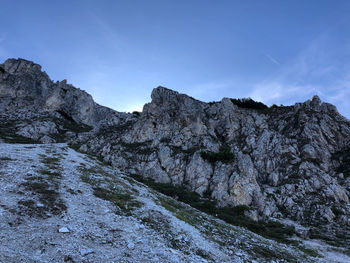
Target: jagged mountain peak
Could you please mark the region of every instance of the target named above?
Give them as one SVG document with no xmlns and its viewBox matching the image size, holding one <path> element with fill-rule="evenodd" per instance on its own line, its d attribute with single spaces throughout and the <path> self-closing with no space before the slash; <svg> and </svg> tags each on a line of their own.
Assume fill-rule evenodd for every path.
<svg viewBox="0 0 350 263">
<path fill-rule="evenodd" d="M 311 100 L 313 102 L 318 104 L 322 104 L 320 103 L 322 102 L 318 95 L 314 95 Z"/>
<path fill-rule="evenodd" d="M 9 73 L 12 74 L 26 73 L 24 72 L 30 73 L 41 72 L 41 67 L 40 65 L 28 60 L 20 58 L 16 59 L 12 58 L 8 59 L 2 64 L 3 69 Z"/>
<path fill-rule="evenodd" d="M 153 102 L 154 101 L 156 103 L 160 101 L 171 101 L 179 97 L 182 98 L 187 98 L 198 101 L 199 100 L 197 100 L 193 98 L 188 95 L 180 93 L 179 92 L 162 86 L 158 86 L 152 90 L 151 97 Z"/>
<path fill-rule="evenodd" d="M 283 112 L 287 108 L 296 113 L 300 108 L 313 110 L 306 113 L 309 115 L 318 112 L 327 113 L 335 116 L 339 119 L 347 119 L 338 112 L 336 106 L 326 102 L 323 102 L 317 94 L 304 102 L 299 102 L 289 106 L 282 106 L 273 105 L 269 107 L 265 105 L 261 102 L 255 101 L 250 98 L 238 99 L 224 98 L 220 101 L 212 102 L 207 103 L 196 99 L 186 94 L 178 93 L 180 92 L 159 85 L 158 87 L 153 89 L 151 95 L 152 100 L 151 103 L 154 104 L 153 111 L 156 106 L 160 107 L 164 110 L 175 110 L 173 109 L 184 110 L 194 108 L 206 108 L 212 105 L 223 107 L 227 110 L 232 111 L 243 109 L 262 110 L 256 112 L 259 113 L 265 114 L 269 113 L 268 109 L 274 109 L 283 108 L 284 110 L 278 112 Z M 149 111 L 149 106 L 146 107 L 146 112 Z M 231 104 L 234 104 L 233 108 Z"/>
<path fill-rule="evenodd" d="M 51 113 L 58 113 L 64 117 L 78 124 L 94 126 L 98 125 L 101 121 L 105 121 L 113 119 L 119 114 L 112 110 L 95 103 L 91 95 L 84 91 L 74 87 L 73 85 L 67 84 L 67 80 L 53 82 L 46 73 L 41 71 L 41 66 L 30 61 L 22 59 L 7 59 L 2 66 L 4 72 L 0 72 L 0 95 L 3 99 L 0 103 L 0 108 L 7 111 L 8 115 L 17 116 L 16 119 L 29 119 L 42 114 L 42 112 Z M 34 116 L 26 116 L 31 113 Z"/>
</svg>

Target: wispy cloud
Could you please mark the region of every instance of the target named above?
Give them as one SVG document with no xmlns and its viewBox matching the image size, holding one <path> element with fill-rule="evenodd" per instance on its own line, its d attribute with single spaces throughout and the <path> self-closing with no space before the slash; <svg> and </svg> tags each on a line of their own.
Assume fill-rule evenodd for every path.
<svg viewBox="0 0 350 263">
<path fill-rule="evenodd" d="M 112 48 L 114 52 L 119 52 L 117 53 L 123 54 L 124 51 L 125 53 L 125 48 L 127 40 L 126 39 L 121 33 L 117 31 L 117 29 L 110 24 L 105 18 L 100 17 L 95 14 L 91 14 L 91 18 L 94 23 L 98 28 L 98 31 L 95 31 L 101 36 L 103 40 L 103 44 L 107 46 L 108 48 Z"/>
<path fill-rule="evenodd" d="M 209 98 L 212 100 L 221 100 L 223 95 L 224 95 L 228 96 L 230 92 L 229 92 L 232 87 L 237 86 L 237 85 L 238 84 L 233 81 L 229 81 L 220 80 L 216 81 L 212 81 L 207 83 L 199 83 L 194 85 L 188 86 L 189 87 L 185 86 L 183 88 L 183 92 L 197 99 L 205 101 Z"/>
<path fill-rule="evenodd" d="M 10 54 L 9 53 L 5 47 L 6 41 L 7 39 L 5 34 L 0 34 L 0 63 L 2 63 L 5 59 L 9 58 Z"/>
<path fill-rule="evenodd" d="M 286 104 L 293 103 L 297 97 L 298 99 L 306 97 L 310 97 L 314 94 L 317 94 L 317 87 L 312 85 L 306 85 L 290 84 L 282 83 L 277 81 L 275 82 L 270 82 L 268 81 L 264 83 L 257 84 L 253 90 L 250 95 L 253 99 L 264 102 L 268 104 L 281 104 L 285 103 Z"/>
<path fill-rule="evenodd" d="M 0 44 L 6 40 L 6 36 L 4 34 L 0 34 Z"/>
<path fill-rule="evenodd" d="M 280 65 L 279 61 L 278 61 L 270 55 L 268 54 L 264 54 L 268 59 L 269 61 L 278 66 Z"/>
<path fill-rule="evenodd" d="M 335 85 L 335 87 L 332 93 L 328 94 L 325 96 L 329 102 L 335 104 L 340 112 L 343 113 L 346 117 L 350 119 L 350 108 L 349 104 L 350 98 L 350 70 L 348 71 L 349 73 L 344 78 L 339 80 Z"/>
<path fill-rule="evenodd" d="M 303 50 L 292 60 L 285 64 L 281 65 L 277 73 L 254 85 L 252 90 L 249 95 L 254 99 L 262 101 L 269 104 L 290 104 L 297 101 L 304 101 L 316 94 L 320 96 L 323 100 L 328 101 L 338 106 L 340 112 L 348 117 L 350 116 L 350 106 L 348 102 L 350 99 L 350 63 L 343 61 L 339 62 L 343 52 L 349 52 L 350 50 L 344 50 L 345 45 L 339 48 L 332 43 L 330 44 L 330 36 L 325 35 L 316 39 L 307 47 Z M 273 62 L 273 58 L 266 54 L 272 63 L 277 64 Z"/>
</svg>

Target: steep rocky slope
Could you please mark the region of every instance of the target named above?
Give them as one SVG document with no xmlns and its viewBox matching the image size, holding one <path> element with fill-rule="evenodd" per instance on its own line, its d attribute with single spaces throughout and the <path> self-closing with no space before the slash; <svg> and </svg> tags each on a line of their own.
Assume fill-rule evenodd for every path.
<svg viewBox="0 0 350 263">
<path fill-rule="evenodd" d="M 221 102 L 204 103 L 188 96 L 162 87 L 153 90 L 151 103 L 146 104 L 142 112 L 120 113 L 95 104 L 90 95 L 63 82 L 54 83 L 41 71 L 40 66 L 28 61 L 10 59 L 0 66 L 0 100 L 1 118 L 0 137 L 5 141 L 25 141 L 29 138 L 43 142 L 66 141 L 76 149 L 102 158 L 105 163 L 152 186 L 210 214 L 215 215 L 231 223 L 241 225 L 275 240 L 278 236 L 317 240 L 321 239 L 331 245 L 349 249 L 350 229 L 350 207 L 349 202 L 350 180 L 350 122 L 339 114 L 334 106 L 323 102 L 316 96 L 310 100 L 290 106 L 268 106 L 249 100 L 241 100 L 225 98 Z M 176 186 L 170 192 L 169 185 Z"/>
<path fill-rule="evenodd" d="M 120 118 L 126 118 L 127 114 L 119 113 L 95 103 L 90 95 L 83 91 L 76 88 L 64 81 L 53 83 L 46 73 L 41 71 L 41 66 L 30 61 L 22 59 L 9 59 L 0 65 L 0 136 L 8 141 L 29 138 L 35 141 L 47 142 L 60 141 L 64 141 L 78 133 L 87 131 L 99 125 L 101 121 L 111 123 L 118 122 Z"/>
<path fill-rule="evenodd" d="M 121 172 L 103 164 L 95 159 L 76 152 L 63 144 L 0 144 L 0 188 L 2 192 L 0 199 L 0 261 L 9 263 L 26 262 L 154 262 L 304 262 L 336 262 L 336 256 L 344 262 L 349 258 L 336 252 L 328 251 L 327 246 L 323 246 L 317 257 L 309 257 L 315 253 L 309 245 L 287 246 L 263 238 L 244 229 L 230 225 L 196 210 L 184 204 L 160 194 L 130 178 Z"/>
</svg>

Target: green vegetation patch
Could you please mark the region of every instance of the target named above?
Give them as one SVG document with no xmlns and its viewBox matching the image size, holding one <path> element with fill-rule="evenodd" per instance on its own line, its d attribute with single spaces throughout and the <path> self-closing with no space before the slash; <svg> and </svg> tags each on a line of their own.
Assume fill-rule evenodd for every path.
<svg viewBox="0 0 350 263">
<path fill-rule="evenodd" d="M 142 222 L 157 232 L 164 235 L 169 235 L 167 234 L 171 233 L 171 229 L 169 220 L 165 217 L 164 218 L 163 214 L 158 211 L 154 210 L 151 210 L 145 215 L 141 218 Z"/>
<path fill-rule="evenodd" d="M 133 124 L 134 124 L 134 121 L 127 121 L 127 122 L 117 125 L 102 126 L 98 131 L 98 136 L 106 136 L 123 133 L 131 129 Z"/>
<path fill-rule="evenodd" d="M 241 108 L 251 109 L 260 110 L 264 110 L 270 108 L 261 102 L 254 101 L 253 99 L 249 98 L 243 98 L 241 99 L 231 99 L 231 102 Z"/>
<path fill-rule="evenodd" d="M 38 181 L 34 180 L 30 180 L 22 184 L 22 185 L 26 190 L 32 192 L 33 195 L 38 196 L 39 201 L 43 204 L 45 209 L 40 208 L 35 205 L 30 201 L 24 203 L 21 201 L 18 203 L 27 207 L 27 211 L 30 216 L 48 217 L 47 212 L 51 213 L 54 215 L 59 215 L 67 209 L 67 208 L 63 200 L 59 198 L 58 188 L 58 184 L 52 184 L 44 180 Z"/>
<path fill-rule="evenodd" d="M 164 137 L 160 139 L 160 142 L 163 143 L 170 143 L 171 142 L 171 138 L 167 137 Z"/>
<path fill-rule="evenodd" d="M 277 250 L 276 249 L 264 246 L 254 246 L 253 248 L 252 246 L 252 251 L 256 256 L 271 260 L 282 259 L 286 260 L 289 262 L 298 262 L 293 256 L 285 253 L 285 251 L 282 252 Z"/>
<path fill-rule="evenodd" d="M 345 248 L 349 249 L 350 247 L 349 245 L 350 235 L 346 233 L 350 230 L 348 226 L 344 225 L 342 229 L 338 229 L 334 232 L 330 233 L 328 229 L 325 228 L 328 226 L 324 226 L 320 224 L 319 225 L 311 228 L 309 232 L 309 237 L 312 239 L 319 239 L 324 241 L 329 245 L 341 248 Z"/>
<path fill-rule="evenodd" d="M 211 256 L 207 251 L 201 249 L 197 249 L 196 252 L 196 254 L 204 259 L 209 260 L 213 262 L 215 262 L 214 260 Z"/>
<path fill-rule="evenodd" d="M 93 194 L 97 197 L 111 202 L 117 206 L 122 209 L 123 212 L 129 212 L 134 209 L 142 206 L 142 203 L 141 203 L 136 200 L 128 193 L 124 193 L 117 190 L 111 190 L 99 187 L 94 187 L 93 190 L 94 190 Z"/>
<path fill-rule="evenodd" d="M 61 176 L 58 171 L 60 168 L 60 162 L 61 156 L 57 157 L 51 157 L 44 154 L 39 154 L 40 159 L 43 164 L 47 167 L 39 171 L 41 174 L 50 176 L 50 179 L 58 178 L 62 177 Z"/>
<path fill-rule="evenodd" d="M 187 157 L 192 156 L 195 152 L 199 150 L 199 148 L 198 147 L 194 147 L 187 149 L 183 149 L 181 146 L 167 145 L 171 148 L 173 156 L 174 155 L 181 154 L 185 154 Z"/>
<path fill-rule="evenodd" d="M 47 218 L 48 216 L 45 211 L 45 208 L 43 207 L 38 207 L 35 201 L 30 199 L 26 200 L 19 200 L 18 203 L 20 210 L 20 214 L 24 213 L 25 214 L 31 217 L 34 217 Z"/>
<path fill-rule="evenodd" d="M 227 145 L 222 145 L 220 148 L 219 152 L 205 151 L 201 151 L 201 153 L 200 154 L 203 159 L 207 160 L 212 163 L 218 162 L 219 161 L 225 163 L 226 163 L 230 162 L 234 160 L 234 155 L 231 151 L 230 147 Z"/>
<path fill-rule="evenodd" d="M 33 144 L 40 143 L 37 141 L 29 138 L 16 134 L 17 129 L 16 127 L 19 122 L 12 120 L 7 120 L 1 119 L 0 122 L 0 139 L 7 143 L 29 144 Z"/>
<path fill-rule="evenodd" d="M 53 171 L 46 169 L 41 169 L 43 170 L 39 170 L 39 173 L 43 175 L 47 175 L 49 180 L 53 180 L 61 178 L 61 173 L 57 172 L 58 171 Z"/>
<path fill-rule="evenodd" d="M 120 145 L 124 148 L 125 151 L 138 154 L 142 154 L 147 155 L 151 154 L 154 150 L 153 149 L 149 147 L 151 143 L 150 141 L 144 142 L 140 142 L 128 143 L 120 141 Z"/>
<path fill-rule="evenodd" d="M 31 192 L 33 196 L 39 202 L 34 202 L 33 200 L 24 200 L 18 202 L 18 203 L 23 211 L 30 216 L 35 216 L 39 217 L 46 218 L 50 216 L 50 214 L 55 215 L 59 215 L 67 209 L 64 200 L 60 198 L 59 190 L 60 184 L 61 174 L 58 169 L 59 169 L 59 162 L 60 158 L 56 157 L 52 157 L 42 154 L 39 155 L 41 161 L 46 166 L 37 172 L 41 175 L 39 176 L 34 176 L 31 174 L 27 174 L 25 182 L 20 185 L 30 192 Z M 39 206 L 36 205 L 38 203 L 42 204 Z"/>
<path fill-rule="evenodd" d="M 130 215 L 133 210 L 142 206 L 143 204 L 135 199 L 128 191 L 121 188 L 121 184 L 125 189 L 129 186 L 120 180 L 118 180 L 98 166 L 89 167 L 81 166 L 80 169 L 82 173 L 81 178 L 83 182 L 90 184 L 93 188 L 93 194 L 97 197 L 107 201 L 110 201 L 128 215 Z M 103 176 L 103 179 L 96 177 L 100 177 Z M 106 188 L 105 184 L 109 184 Z M 104 185 L 102 188 L 102 184 Z"/>
<path fill-rule="evenodd" d="M 43 156 L 42 160 L 42 164 L 43 163 L 47 165 L 59 165 L 60 158 L 56 157 L 46 157 L 45 155 L 41 155 L 42 158 Z"/>
<path fill-rule="evenodd" d="M 167 210 L 173 213 L 175 213 L 179 210 L 178 209 L 184 208 L 181 206 L 182 207 L 176 206 L 175 202 L 171 202 L 170 199 L 168 200 L 161 200 L 161 206 L 163 207 Z"/>
<path fill-rule="evenodd" d="M 190 245 L 190 241 L 182 239 L 180 233 L 174 233 L 171 228 L 169 220 L 160 212 L 155 210 L 151 210 L 153 211 L 150 211 L 141 219 L 144 224 L 163 236 L 163 237 L 167 242 L 170 247 L 174 249 L 179 250 L 186 254 L 189 254 L 191 243 Z"/>
<path fill-rule="evenodd" d="M 155 190 L 173 198 L 185 203 L 198 204 L 203 202 L 201 199 L 200 195 L 194 192 L 190 191 L 189 191 L 182 186 L 175 186 L 170 184 L 162 183 L 158 183 L 154 181 L 155 180 L 149 178 L 145 178 L 139 175 L 135 174 L 130 174 L 130 176 L 136 180 L 149 186 Z"/>
<path fill-rule="evenodd" d="M 77 133 L 77 134 L 91 131 L 93 128 L 90 126 L 82 123 L 78 123 L 68 114 L 63 111 L 60 110 L 56 112 L 61 115 L 61 118 L 55 118 L 54 121 L 57 125 L 58 129 L 58 133 L 52 134 L 50 134 L 51 137 L 57 141 L 55 142 L 65 142 L 67 139 L 65 133 L 69 131 L 72 132 Z"/>
<path fill-rule="evenodd" d="M 14 160 L 8 157 L 0 157 L 0 160 L 3 161 L 11 161 Z"/>
<path fill-rule="evenodd" d="M 91 126 L 83 124 L 84 123 L 79 124 L 72 120 L 64 120 L 66 121 L 61 121 L 60 123 L 63 127 L 64 128 L 64 132 L 69 131 L 71 131 L 75 133 L 79 133 L 88 132 L 92 130 L 93 129 Z"/>
<path fill-rule="evenodd" d="M 244 211 L 251 209 L 247 206 L 223 207 L 224 208 L 217 207 L 217 202 L 208 198 L 203 198 L 198 194 L 187 189 L 181 186 L 174 186 L 170 184 L 158 183 L 151 179 L 145 178 L 139 175 L 132 174 L 131 176 L 136 180 L 149 186 L 155 190 L 182 202 L 186 203 L 195 208 L 201 211 L 221 219 L 230 224 L 243 227 L 264 237 L 275 240 L 279 242 L 289 243 L 293 242 L 287 239 L 295 234 L 295 230 L 293 226 L 287 226 L 275 221 L 254 221 L 244 215 Z M 168 210 L 176 215 L 180 219 L 192 225 L 196 225 L 196 220 L 191 213 L 186 212 L 185 208 L 174 205 L 175 202 L 171 203 L 167 200 L 162 200 L 161 205 Z"/>
<path fill-rule="evenodd" d="M 312 249 L 306 248 L 301 246 L 297 247 L 305 254 L 311 257 L 322 257 L 318 252 Z"/>
</svg>

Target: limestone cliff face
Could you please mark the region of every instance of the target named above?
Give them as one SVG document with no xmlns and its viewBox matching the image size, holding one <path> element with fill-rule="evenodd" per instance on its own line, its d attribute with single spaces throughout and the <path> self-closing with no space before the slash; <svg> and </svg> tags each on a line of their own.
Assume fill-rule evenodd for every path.
<svg viewBox="0 0 350 263">
<path fill-rule="evenodd" d="M 87 130 L 88 126 L 94 127 L 99 125 L 100 121 L 119 121 L 118 113 L 112 110 L 95 103 L 90 95 L 84 91 L 76 88 L 64 81 L 53 83 L 46 73 L 41 71 L 41 66 L 30 61 L 22 59 L 9 59 L 0 65 L 0 110 L 2 114 L 3 122 L 7 122 L 7 126 L 9 126 L 9 120 L 22 122 L 18 125 L 13 125 L 12 129 L 18 134 L 36 140 L 47 142 L 54 141 L 53 137 L 60 137 L 63 141 L 67 136 L 63 133 L 72 132 L 69 126 L 80 126 L 81 130 Z"/>
<path fill-rule="evenodd" d="M 0 72 L 1 76 L 0 89 L 0 95 L 2 99 L 1 104 L 2 108 L 7 108 L 7 110 L 19 111 L 21 107 L 25 106 L 24 111 L 29 107 L 37 111 L 58 112 L 78 123 L 94 126 L 100 121 L 113 114 L 114 111 L 105 107 L 99 105 L 94 102 L 91 95 L 82 90 L 76 88 L 64 81 L 53 83 L 46 73 L 41 71 L 41 66 L 30 61 L 22 59 L 8 59 L 1 66 L 4 72 Z"/>
<path fill-rule="evenodd" d="M 18 119 L 35 119 L 24 127 L 17 123 L 17 132 L 23 136 L 33 138 L 38 137 L 42 140 L 56 140 L 59 135 L 76 146 L 82 151 L 97 155 L 103 158 L 105 162 L 128 173 L 135 173 L 159 182 L 181 185 L 203 196 L 208 196 L 218 201 L 218 206 L 229 206 L 242 205 L 252 208 L 247 215 L 255 220 L 269 218 L 290 219 L 303 224 L 309 228 L 309 235 L 320 236 L 345 244 L 350 237 L 350 209 L 349 202 L 350 180 L 350 122 L 339 114 L 334 106 L 323 102 L 316 96 L 303 103 L 298 103 L 292 106 L 269 107 L 252 101 L 241 101 L 225 98 L 219 102 L 205 103 L 183 94 L 161 87 L 154 89 L 151 96 L 153 101 L 145 105 L 141 113 L 128 114 L 115 112 L 94 103 L 90 95 L 63 82 L 54 83 L 40 70 L 40 66 L 28 61 L 18 60 L 8 60 L 1 66 L 0 75 L 0 107 L 3 116 L 14 116 Z M 62 132 L 62 123 L 58 121 L 51 121 L 55 118 L 70 120 L 71 124 L 91 125 L 95 128 L 88 132 L 72 132 L 67 129 Z"/>
</svg>

